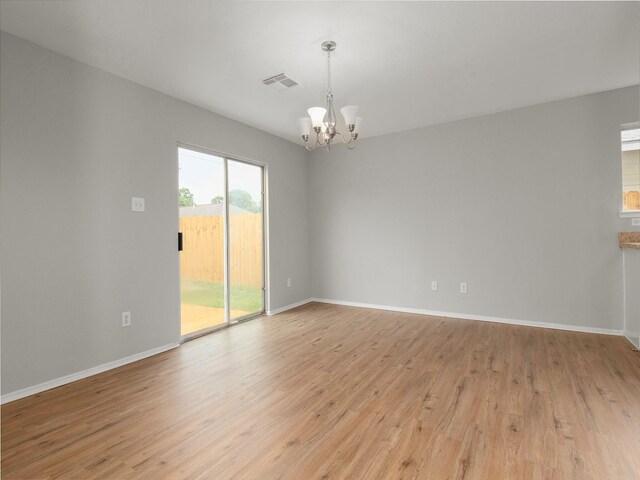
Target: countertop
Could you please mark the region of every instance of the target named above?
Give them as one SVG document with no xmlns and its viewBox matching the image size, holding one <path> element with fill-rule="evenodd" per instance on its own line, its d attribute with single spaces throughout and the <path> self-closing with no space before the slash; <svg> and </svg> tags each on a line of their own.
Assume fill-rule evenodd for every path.
<svg viewBox="0 0 640 480">
<path fill-rule="evenodd" d="M 619 248 L 627 248 L 640 249 L 640 232 L 620 232 L 618 234 Z"/>
</svg>

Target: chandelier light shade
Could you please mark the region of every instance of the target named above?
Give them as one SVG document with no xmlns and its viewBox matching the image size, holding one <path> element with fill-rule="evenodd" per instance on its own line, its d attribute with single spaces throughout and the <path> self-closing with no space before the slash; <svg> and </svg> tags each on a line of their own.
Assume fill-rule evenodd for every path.
<svg viewBox="0 0 640 480">
<path fill-rule="evenodd" d="M 324 124 L 324 120 L 326 113 L 326 109 L 322 107 L 312 107 L 308 109 L 308 113 L 311 121 L 312 126 L 315 128 L 322 127 Z"/>
<path fill-rule="evenodd" d="M 302 117 L 298 119 L 298 124 L 299 132 L 302 137 L 307 136 L 310 134 L 311 127 L 312 123 L 312 120 L 308 117 Z"/>
<path fill-rule="evenodd" d="M 359 132 L 360 126 L 362 122 L 363 118 L 361 117 L 356 117 L 354 127 L 352 131 L 352 133 L 357 135 Z"/>
<path fill-rule="evenodd" d="M 327 73 L 328 77 L 326 99 L 326 107 L 312 107 L 308 109 L 308 117 L 298 118 L 298 129 L 307 150 L 313 150 L 318 147 L 325 146 L 330 150 L 330 144 L 338 137 L 349 149 L 353 149 L 357 140 L 362 117 L 357 117 L 358 105 L 348 105 L 341 108 L 340 110 L 349 133 L 342 133 L 336 127 L 336 117 L 333 102 L 333 96 L 331 82 L 331 52 L 335 50 L 337 44 L 332 41 L 325 41 L 322 45 L 322 50 L 327 53 Z M 315 142 L 309 145 L 310 131 L 311 126 L 316 136 Z"/>
<path fill-rule="evenodd" d="M 339 110 L 343 116 L 346 125 L 354 125 L 356 121 L 356 117 L 358 109 L 358 106 L 354 105 L 349 105 L 344 107 Z"/>
</svg>

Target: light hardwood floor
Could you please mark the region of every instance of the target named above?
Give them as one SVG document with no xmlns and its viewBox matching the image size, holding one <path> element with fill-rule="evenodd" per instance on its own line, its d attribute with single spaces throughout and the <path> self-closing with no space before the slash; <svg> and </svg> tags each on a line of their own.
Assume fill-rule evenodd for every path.
<svg viewBox="0 0 640 480">
<path fill-rule="evenodd" d="M 640 356 L 624 338 L 333 306 L 315 303 L 272 317 L 262 318 L 192 341 L 176 349 L 118 369 L 2 406 L 2 478 L 225 479 L 545 479 L 640 479 Z"/>
</svg>

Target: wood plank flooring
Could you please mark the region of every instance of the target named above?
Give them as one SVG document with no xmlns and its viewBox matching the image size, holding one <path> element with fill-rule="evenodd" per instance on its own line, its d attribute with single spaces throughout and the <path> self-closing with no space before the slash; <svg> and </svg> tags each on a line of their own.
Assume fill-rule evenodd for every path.
<svg viewBox="0 0 640 480">
<path fill-rule="evenodd" d="M 261 318 L 187 343 L 178 349 L 37 395 L 2 406 L 2 479 L 68 478 L 79 479 L 300 479 L 640 479 L 640 356 L 624 338 L 379 311 L 314 303 L 276 316 Z"/>
</svg>

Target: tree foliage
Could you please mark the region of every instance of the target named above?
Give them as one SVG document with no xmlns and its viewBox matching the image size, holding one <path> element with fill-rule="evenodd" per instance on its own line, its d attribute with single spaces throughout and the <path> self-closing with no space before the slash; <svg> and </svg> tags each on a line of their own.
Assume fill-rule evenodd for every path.
<svg viewBox="0 0 640 480">
<path fill-rule="evenodd" d="M 236 189 L 229 192 L 229 201 L 230 205 L 255 213 L 261 212 L 261 205 L 255 201 L 249 193 L 243 190 Z M 211 199 L 211 204 L 221 204 L 224 200 L 222 196 L 217 196 Z"/>
<path fill-rule="evenodd" d="M 243 190 L 232 190 L 229 194 L 230 200 L 230 204 L 243 209 L 251 212 L 256 213 L 260 212 L 260 207 L 253 199 L 249 193 Z"/>
<path fill-rule="evenodd" d="M 194 204 L 194 199 L 193 195 L 188 188 L 184 187 L 179 189 L 179 206 L 193 206 Z"/>
</svg>

